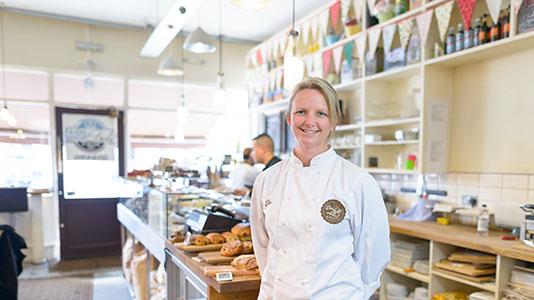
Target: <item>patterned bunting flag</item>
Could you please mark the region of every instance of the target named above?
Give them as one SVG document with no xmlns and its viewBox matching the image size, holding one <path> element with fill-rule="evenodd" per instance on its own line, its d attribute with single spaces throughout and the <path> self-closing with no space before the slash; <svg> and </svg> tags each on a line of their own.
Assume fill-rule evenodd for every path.
<svg viewBox="0 0 534 300">
<path fill-rule="evenodd" d="M 306 71 L 309 77 L 311 73 L 312 75 L 313 69 L 313 57 L 310 55 L 309 55 L 305 57 L 304 60 L 306 67 Z"/>
<path fill-rule="evenodd" d="M 322 72 L 323 72 L 322 68 L 322 64 L 323 56 L 321 52 L 317 51 L 314 55 L 314 67 L 313 76 L 318 77 L 322 77 Z"/>
<path fill-rule="evenodd" d="M 356 37 L 355 41 L 357 48 L 359 60 L 361 62 L 363 62 L 365 57 L 366 40 L 366 36 L 363 32 Z"/>
<path fill-rule="evenodd" d="M 318 25 L 319 21 L 319 17 L 317 16 L 311 19 L 311 27 L 312 37 L 313 41 L 316 41 L 317 39 Z"/>
<path fill-rule="evenodd" d="M 419 32 L 423 47 L 425 44 L 426 46 L 426 41 L 428 36 L 429 30 L 431 24 L 432 18 L 432 10 L 429 10 L 425 12 L 418 15 L 417 15 L 416 19 L 418 28 L 419 28 Z"/>
<path fill-rule="evenodd" d="M 340 70 L 340 65 L 343 52 L 343 46 L 339 46 L 335 48 L 334 47 L 332 54 L 333 52 L 334 64 L 336 74 L 339 74 Z"/>
<path fill-rule="evenodd" d="M 330 10 L 332 19 L 332 23 L 334 30 L 336 30 L 339 17 L 340 1 L 338 0 L 331 6 L 330 5 Z"/>
<path fill-rule="evenodd" d="M 323 78 L 325 78 L 327 77 L 330 65 L 331 57 L 332 53 L 332 49 L 328 50 L 323 52 Z"/>
<path fill-rule="evenodd" d="M 515 12 L 517 14 L 522 4 L 523 0 L 514 0 Z"/>
<path fill-rule="evenodd" d="M 362 18 L 362 14 L 363 0 L 353 0 L 353 5 L 356 19 L 360 22 Z"/>
<path fill-rule="evenodd" d="M 280 49 L 281 56 L 285 56 L 286 47 L 287 37 L 287 33 L 285 34 L 283 34 L 279 37 Z"/>
<path fill-rule="evenodd" d="M 458 4 L 462 17 L 465 27 L 465 28 L 469 28 L 469 24 L 471 23 L 472 16 L 476 0 L 457 0 Z"/>
<path fill-rule="evenodd" d="M 272 61 L 273 55 L 272 57 L 273 51 L 273 45 L 271 41 L 267 41 L 266 44 L 266 57 L 268 62 Z"/>
<path fill-rule="evenodd" d="M 319 24 L 320 32 L 322 36 L 326 36 L 327 34 L 328 25 L 329 15 L 330 10 L 328 9 L 324 11 L 319 15 Z"/>
<path fill-rule="evenodd" d="M 385 53 L 387 53 L 390 51 L 392 43 L 396 30 L 397 25 L 395 23 L 390 25 L 383 28 L 382 31 L 383 44 Z"/>
<path fill-rule="evenodd" d="M 273 57 L 275 60 L 278 59 L 280 51 L 279 50 L 279 40 L 278 38 L 274 38 L 273 41 Z"/>
<path fill-rule="evenodd" d="M 454 2 L 451 0 L 451 1 L 439 6 L 435 8 L 435 13 L 437 20 L 438 26 L 441 42 L 443 42 L 445 38 L 451 15 L 452 7 L 453 9 Z"/>
<path fill-rule="evenodd" d="M 351 0 L 341 0 L 341 11 L 342 21 L 345 21 L 347 18 L 350 7 Z"/>
<path fill-rule="evenodd" d="M 486 3 L 490 14 L 492 18 L 494 24 L 498 24 L 499 14 L 499 12 L 501 5 L 502 0 L 486 0 Z"/>
<path fill-rule="evenodd" d="M 354 43 L 352 42 L 350 42 L 344 45 L 344 54 L 345 58 L 348 63 L 349 66 L 352 70 L 352 56 Z"/>
<path fill-rule="evenodd" d="M 399 22 L 398 27 L 399 25 L 399 32 L 400 42 L 403 49 L 406 49 L 410 35 L 412 27 L 413 27 L 413 18 L 410 18 Z"/>
<path fill-rule="evenodd" d="M 377 29 L 369 30 L 368 29 L 369 39 L 369 45 L 370 57 L 373 59 L 375 54 L 378 43 L 380 38 L 381 28 L 375 28 Z"/>
<path fill-rule="evenodd" d="M 308 43 L 308 39 L 310 28 L 310 21 L 308 20 L 302 24 L 302 33 L 301 31 L 299 35 L 303 38 L 302 39 L 303 43 L 307 44 Z"/>
</svg>

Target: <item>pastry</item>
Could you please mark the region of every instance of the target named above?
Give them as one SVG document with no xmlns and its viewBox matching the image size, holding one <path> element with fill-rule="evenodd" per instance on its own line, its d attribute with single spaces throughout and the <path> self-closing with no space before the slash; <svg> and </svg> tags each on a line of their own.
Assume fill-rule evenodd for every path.
<svg viewBox="0 0 534 300">
<path fill-rule="evenodd" d="M 244 241 L 243 244 L 243 252 L 242 250 L 241 254 L 248 254 L 253 252 L 253 247 L 252 243 L 248 241 Z"/>
<path fill-rule="evenodd" d="M 246 236 L 251 236 L 251 231 L 250 224 L 246 223 L 237 223 L 231 230 L 231 232 L 235 235 L 240 238 Z"/>
<path fill-rule="evenodd" d="M 194 245 L 199 246 L 206 245 L 210 244 L 210 241 L 206 236 L 198 234 L 193 234 L 191 238 L 193 242 Z"/>
<path fill-rule="evenodd" d="M 206 236 L 209 240 L 211 245 L 212 244 L 221 244 L 225 243 L 226 240 L 225 239 L 222 235 L 218 233 L 213 232 L 206 235 Z"/>
<path fill-rule="evenodd" d="M 242 242 L 238 240 L 233 240 L 235 241 L 230 241 L 224 244 L 222 248 L 221 249 L 221 254 L 224 256 L 232 256 L 240 254 L 243 250 L 243 244 Z"/>
<path fill-rule="evenodd" d="M 258 267 L 255 255 L 242 255 L 232 260 L 231 265 L 237 268 L 248 270 L 250 270 L 254 269 Z"/>
<path fill-rule="evenodd" d="M 226 242 L 232 241 L 235 240 L 239 240 L 239 238 L 235 235 L 232 233 L 228 231 L 227 232 L 223 232 L 222 235 L 225 238 Z"/>
</svg>

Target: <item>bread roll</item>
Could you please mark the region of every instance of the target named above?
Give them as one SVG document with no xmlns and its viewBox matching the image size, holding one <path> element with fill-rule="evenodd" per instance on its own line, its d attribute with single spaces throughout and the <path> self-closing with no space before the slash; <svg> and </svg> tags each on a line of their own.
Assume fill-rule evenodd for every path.
<svg viewBox="0 0 534 300">
<path fill-rule="evenodd" d="M 228 232 L 223 232 L 222 235 L 225 239 L 226 241 L 227 242 L 235 240 L 239 240 L 239 238 L 235 235 L 233 233 L 226 231 Z"/>
<path fill-rule="evenodd" d="M 192 239 L 194 245 L 199 246 L 206 245 L 210 244 L 210 242 L 208 238 L 206 236 L 198 234 L 194 234 L 191 239 Z"/>
<path fill-rule="evenodd" d="M 253 252 L 253 246 L 251 242 L 245 241 L 243 243 L 243 252 L 242 250 L 241 254 L 248 254 Z"/>
<path fill-rule="evenodd" d="M 209 240 L 211 245 L 212 244 L 221 244 L 225 243 L 226 240 L 225 239 L 221 234 L 212 232 L 212 233 L 207 234 L 206 236 Z"/>
<path fill-rule="evenodd" d="M 230 241 L 224 244 L 222 248 L 221 249 L 221 254 L 224 256 L 232 256 L 240 254 L 243 250 L 243 244 L 242 242 L 238 240 L 233 240 L 235 241 Z"/>
<path fill-rule="evenodd" d="M 241 238 L 245 236 L 251 236 L 251 231 L 250 224 L 246 223 L 237 223 L 231 230 L 231 232 L 238 237 Z"/>
<path fill-rule="evenodd" d="M 255 255 L 242 255 L 232 260 L 231 265 L 237 268 L 248 270 L 250 270 L 254 269 L 258 267 Z"/>
</svg>

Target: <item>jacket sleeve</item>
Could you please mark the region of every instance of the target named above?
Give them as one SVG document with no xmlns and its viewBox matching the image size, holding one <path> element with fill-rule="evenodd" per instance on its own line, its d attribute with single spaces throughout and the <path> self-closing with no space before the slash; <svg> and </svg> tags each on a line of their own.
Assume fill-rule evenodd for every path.
<svg viewBox="0 0 534 300">
<path fill-rule="evenodd" d="M 360 267 L 364 293 L 364 299 L 369 299 L 375 291 L 380 285 L 380 276 L 383 271 L 390 261 L 391 252 L 390 243 L 390 234 L 387 213 L 380 189 L 377 183 L 369 174 L 363 175 L 355 196 L 360 199 L 359 205 L 360 211 L 355 213 L 361 217 L 354 217 L 352 222 L 359 222 L 359 232 L 354 232 L 354 259 Z"/>
<path fill-rule="evenodd" d="M 254 248 L 256 258 L 260 272 L 262 275 L 265 268 L 267 260 L 267 251 L 269 239 L 266 229 L 265 218 L 263 211 L 263 200 L 261 196 L 262 195 L 264 180 L 264 174 L 260 174 L 254 184 L 251 201 L 250 220 L 252 237 Z"/>
</svg>

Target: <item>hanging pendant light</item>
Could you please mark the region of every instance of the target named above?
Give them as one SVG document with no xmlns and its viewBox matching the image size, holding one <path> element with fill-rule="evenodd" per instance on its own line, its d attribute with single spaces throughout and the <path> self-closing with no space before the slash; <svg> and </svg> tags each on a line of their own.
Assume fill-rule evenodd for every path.
<svg viewBox="0 0 534 300">
<path fill-rule="evenodd" d="M 289 34 L 289 38 L 285 52 L 284 57 L 284 88 L 288 90 L 292 90 L 296 84 L 303 80 L 304 72 L 304 64 L 303 60 L 299 57 L 297 53 L 298 33 L 295 29 L 295 0 L 293 0 L 293 17 L 292 28 Z"/>
<path fill-rule="evenodd" d="M 222 12 L 222 0 L 219 0 L 219 14 L 220 12 L 219 19 L 219 71 L 217 74 L 216 87 L 214 93 L 214 106 L 216 110 L 222 110 L 225 104 L 227 97 L 227 95 L 223 79 L 224 74 L 222 70 Z"/>
<path fill-rule="evenodd" d="M 188 51 L 196 53 L 212 53 L 216 51 L 216 47 L 212 45 L 211 39 L 207 33 L 199 26 L 199 27 L 189 34 L 186 39 L 183 48 Z"/>
<path fill-rule="evenodd" d="M 183 68 L 174 58 L 172 54 L 173 54 L 172 47 L 173 49 L 173 44 L 171 44 L 170 52 L 167 57 L 164 58 L 160 64 L 158 70 L 158 74 L 162 75 L 171 76 L 182 76 L 184 73 Z"/>
<path fill-rule="evenodd" d="M 176 116 L 177 120 L 174 133 L 174 137 L 175 141 L 180 142 L 184 141 L 185 137 L 185 132 L 184 125 L 188 122 L 189 114 L 189 110 L 185 104 L 184 85 L 184 76 L 181 76 L 180 81 L 181 85 L 181 89 L 180 102 L 177 108 L 176 112 Z M 183 47 L 181 47 L 181 61 L 183 67 L 185 60 L 184 54 Z"/>
<path fill-rule="evenodd" d="M 231 0 L 230 2 L 235 6 L 242 8 L 249 9 L 259 9 L 267 7 L 271 5 L 273 1 L 269 0 Z"/>
</svg>

